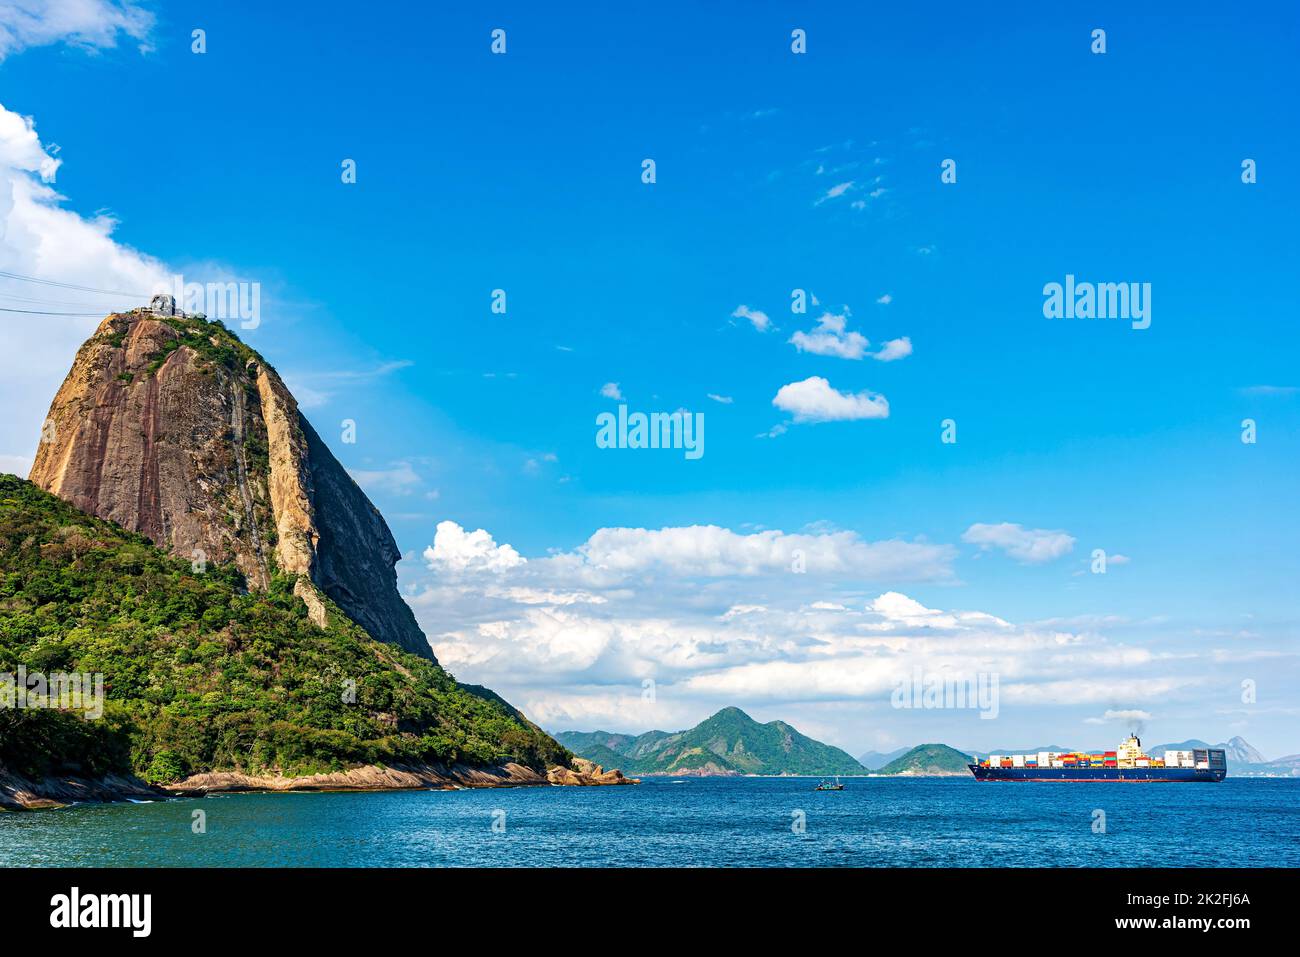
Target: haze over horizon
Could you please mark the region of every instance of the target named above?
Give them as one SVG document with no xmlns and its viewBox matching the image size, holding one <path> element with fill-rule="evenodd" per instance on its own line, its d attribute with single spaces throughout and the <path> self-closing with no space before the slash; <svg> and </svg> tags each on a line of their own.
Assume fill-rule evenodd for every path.
<svg viewBox="0 0 1300 957">
<path fill-rule="evenodd" d="M 231 329 L 278 368 L 323 439 L 383 512 L 404 554 L 399 582 L 440 660 L 458 679 L 491 687 L 547 730 L 680 731 L 730 704 L 858 755 L 926 742 L 989 748 L 1050 741 L 1081 747 L 1117 741 L 1140 721 L 1143 742 L 1244 738 L 1270 758 L 1298 752 L 1296 481 L 1300 444 L 1292 272 L 1298 187 L 1286 168 L 1299 138 L 1257 91 L 1293 80 L 1293 31 L 1263 35 L 1203 2 L 1154 34 L 1144 13 L 1115 4 L 1070 14 L 1017 4 L 1014 26 L 990 27 L 983 11 L 955 6 L 936 19 L 902 11 L 782 13 L 712 9 L 648 20 L 635 12 L 563 17 L 508 3 L 488 14 L 448 9 L 438 31 L 415 29 L 417 6 L 370 11 L 328 2 L 306 35 L 295 14 L 241 2 L 221 7 L 87 0 L 70 23 L 33 23 L 0 44 L 0 465 L 26 477 L 48 405 L 83 341 L 108 311 L 142 305 L 157 282 L 238 280 L 260 284 L 261 322 Z M 629 411 L 705 413 L 704 454 L 597 447 L 596 416 Z M 1045 318 L 1044 284 L 1150 282 L 1151 325 Z M 925 675 L 998 676 L 997 710 L 893 707 L 897 679 Z M 1216 59 L 1214 72 L 1185 62 L 1193 47 Z M 791 55 L 791 28 L 807 30 L 808 53 Z M 1090 53 L 1089 32 L 1106 27 L 1108 52 Z M 496 27 L 510 36 L 506 55 L 488 48 Z M 1258 163 L 1258 183 L 1241 182 L 1243 159 Z M 191 52 L 193 27 L 206 30 L 206 53 Z"/>
</svg>

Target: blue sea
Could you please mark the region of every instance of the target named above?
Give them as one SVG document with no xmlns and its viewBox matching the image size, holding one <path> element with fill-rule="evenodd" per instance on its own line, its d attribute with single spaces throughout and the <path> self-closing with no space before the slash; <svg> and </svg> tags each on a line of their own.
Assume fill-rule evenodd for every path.
<svg viewBox="0 0 1300 957">
<path fill-rule="evenodd" d="M 844 792 L 814 792 L 815 780 L 796 778 L 655 779 L 637 786 L 355 793 L 238 794 L 140 804 L 88 805 L 49 811 L 0 814 L 0 866 L 434 867 L 453 866 L 997 867 L 1010 866 L 1300 866 L 1300 780 L 1228 780 L 1220 784 L 1138 785 L 1106 784 L 980 784 L 968 779 L 846 778 Z M 195 811 L 204 811 L 206 833 L 193 833 Z"/>
</svg>

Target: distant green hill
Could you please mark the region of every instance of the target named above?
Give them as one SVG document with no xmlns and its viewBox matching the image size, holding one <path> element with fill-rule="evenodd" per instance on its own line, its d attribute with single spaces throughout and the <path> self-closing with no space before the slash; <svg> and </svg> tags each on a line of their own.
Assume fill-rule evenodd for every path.
<svg viewBox="0 0 1300 957">
<path fill-rule="evenodd" d="M 736 775 L 740 774 L 791 775 L 866 774 L 866 769 L 844 751 L 806 737 L 781 720 L 760 725 L 739 708 L 725 708 L 690 730 L 673 733 L 652 731 L 636 737 L 608 732 L 562 732 L 554 737 L 576 755 L 605 765 L 616 764 L 626 773 L 640 775 Z"/>
<path fill-rule="evenodd" d="M 877 773 L 884 775 L 924 776 L 965 775 L 970 773 L 967 766 L 971 761 L 970 756 L 943 744 L 934 743 L 919 745 L 900 757 L 881 768 Z"/>
</svg>

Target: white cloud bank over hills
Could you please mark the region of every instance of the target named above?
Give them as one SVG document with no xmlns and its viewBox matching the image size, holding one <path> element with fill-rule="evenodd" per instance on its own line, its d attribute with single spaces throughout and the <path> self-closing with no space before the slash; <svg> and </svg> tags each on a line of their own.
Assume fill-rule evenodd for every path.
<svg viewBox="0 0 1300 957">
<path fill-rule="evenodd" d="M 716 526 L 599 529 L 575 549 L 527 558 L 481 529 L 469 533 L 454 522 L 442 522 L 409 599 L 443 664 L 461 679 L 491 686 L 549 729 L 669 730 L 688 726 L 726 704 L 758 709 L 848 747 L 868 741 L 867 720 L 898 724 L 889 700 L 897 682 L 917 669 L 962 679 L 998 675 L 1003 709 L 1068 706 L 1113 712 L 1164 707 L 1168 697 L 1199 687 L 1205 678 L 1187 669 L 1187 655 L 1112 639 L 1089 623 L 1013 622 L 982 610 L 930 606 L 898 589 L 955 584 L 955 546 L 895 540 L 869 541 L 854 532 L 744 534 Z"/>
</svg>

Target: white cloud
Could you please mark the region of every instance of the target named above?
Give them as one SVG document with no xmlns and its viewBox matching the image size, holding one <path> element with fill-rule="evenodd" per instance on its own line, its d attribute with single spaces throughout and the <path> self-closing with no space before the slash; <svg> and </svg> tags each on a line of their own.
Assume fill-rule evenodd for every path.
<svg viewBox="0 0 1300 957">
<path fill-rule="evenodd" d="M 148 36 L 154 24 L 154 15 L 131 0 L 0 0 L 0 60 L 23 49 L 61 42 L 90 51 L 116 47 L 120 34 L 136 40 L 142 51 L 148 50 Z"/>
<path fill-rule="evenodd" d="M 892 301 L 892 296 L 887 293 L 879 297 L 876 301 L 877 304 L 890 304 Z"/>
<path fill-rule="evenodd" d="M 977 523 L 972 525 L 963 533 L 962 540 L 968 543 L 978 545 L 983 552 L 996 547 L 1021 563 L 1042 563 L 1058 558 L 1072 550 L 1076 539 L 1062 530 L 1027 529 L 1018 524 L 1008 523 L 991 524 Z"/>
<path fill-rule="evenodd" d="M 740 616 L 765 612 L 768 610 L 764 605 L 733 605 L 724 614 L 719 617 L 722 621 L 729 621 Z"/>
<path fill-rule="evenodd" d="M 772 401 L 773 406 L 793 414 L 795 422 L 810 423 L 887 418 L 889 414 L 888 400 L 883 396 L 864 391 L 856 394 L 840 392 L 833 388 L 825 378 L 814 376 L 805 380 L 788 384 L 781 387 Z"/>
<path fill-rule="evenodd" d="M 913 348 L 909 337 L 901 337 L 901 338 L 885 341 L 877 352 L 872 353 L 872 358 L 881 361 L 888 362 L 904 358 L 912 354 Z"/>
<path fill-rule="evenodd" d="M 748 576 L 789 572 L 797 561 L 809 575 L 850 574 L 864 579 L 911 578 L 943 578 L 948 576 L 951 546 L 911 543 L 898 540 L 867 542 L 851 531 L 822 534 L 788 534 L 772 529 L 744 535 L 715 525 L 651 529 L 637 528 L 601 528 L 577 550 L 590 567 L 624 576 L 666 572 L 680 576 Z"/>
<path fill-rule="evenodd" d="M 1149 680 L 1157 695 L 1186 686 L 1191 679 L 1149 675 L 1150 666 L 1159 660 L 1148 651 L 1115 644 L 1100 636 L 1037 630 L 979 611 L 932 609 L 897 591 L 880 594 L 861 611 L 821 599 L 819 609 L 786 596 L 762 603 L 736 601 L 699 605 L 699 583 L 682 581 L 676 586 L 657 584 L 643 600 L 627 590 L 611 596 L 609 604 L 582 610 L 549 606 L 481 610 L 464 617 L 464 607 L 442 600 L 428 611 L 437 623 L 433 645 L 441 661 L 466 680 L 483 681 L 521 703 L 539 720 L 583 722 L 582 713 L 595 709 L 608 714 L 612 697 L 618 698 L 616 731 L 662 725 L 655 712 L 636 714 L 629 711 L 644 678 L 654 679 L 661 698 L 677 707 L 692 701 L 703 714 L 729 703 L 751 708 L 758 703 L 838 702 L 854 708 L 875 706 L 887 712 L 892 687 L 916 667 L 952 675 L 999 674 L 1004 700 L 1064 705 L 1097 701 L 1099 695 L 1128 693 L 1115 690 L 1114 669 L 1142 665 Z M 566 701 L 562 718 L 542 702 Z M 780 581 L 793 585 L 799 577 L 787 576 Z"/>
<path fill-rule="evenodd" d="M 1091 718 L 1085 719 L 1085 723 L 1094 724 L 1102 724 L 1114 721 L 1131 722 L 1148 721 L 1152 719 L 1151 713 L 1141 709 L 1107 710 L 1100 718 Z"/>
<path fill-rule="evenodd" d="M 842 314 L 837 315 L 827 312 L 819 319 L 816 327 L 810 332 L 796 331 L 789 341 L 800 351 L 819 355 L 832 356 L 854 360 L 862 358 L 869 344 L 868 340 L 858 332 L 846 332 L 848 309 Z"/>
<path fill-rule="evenodd" d="M 474 572 L 478 571 L 501 572 L 523 565 L 526 561 L 512 546 L 505 544 L 498 546 L 490 534 L 482 529 L 467 533 L 464 528 L 452 521 L 442 521 L 437 525 L 433 545 L 424 550 L 423 555 L 430 568 L 439 568 L 457 572 Z"/>
<path fill-rule="evenodd" d="M 848 192 L 854 187 L 854 181 L 845 181 L 837 184 L 831 187 L 816 201 L 816 205 L 820 205 L 829 200 L 841 197 Z"/>
<path fill-rule="evenodd" d="M 770 320 L 766 313 L 758 310 L 753 310 L 746 305 L 742 304 L 737 307 L 731 315 L 734 318 L 742 318 L 750 321 L 754 328 L 760 332 L 766 332 L 770 327 Z"/>
<path fill-rule="evenodd" d="M 438 524 L 433 545 L 423 551 L 430 571 L 454 573 L 437 587 L 469 587 L 466 576 L 484 576 L 483 590 L 489 597 L 523 603 L 564 605 L 576 602 L 597 603 L 599 594 L 622 593 L 651 579 L 667 582 L 698 580 L 788 579 L 792 575 L 810 587 L 823 587 L 827 581 L 952 581 L 956 549 L 951 545 L 890 539 L 868 541 L 851 530 L 791 534 L 769 529 L 742 534 L 713 524 L 659 528 L 601 528 L 575 549 L 527 560 L 507 544 L 498 544 L 485 529 L 469 533 L 452 521 Z M 733 604 L 758 607 L 753 601 Z"/>
<path fill-rule="evenodd" d="M 56 175 L 60 163 L 42 146 L 32 121 L 0 105 L 0 270 L 32 278 L 129 293 L 125 295 L 96 293 L 0 278 L 0 304 L 9 308 L 73 314 L 56 316 L 7 313 L 0 323 L 0 378 L 5 382 L 6 414 L 0 418 L 0 454 L 27 457 L 36 446 L 41 421 L 78 348 L 108 312 L 145 304 L 152 289 L 173 273 L 162 262 L 115 242 L 111 235 L 116 224 L 107 214 L 87 219 L 61 207 L 62 197 L 42 178 Z"/>
<path fill-rule="evenodd" d="M 1101 617 L 1070 626 L 1055 622 L 1016 622 L 990 611 L 930 600 L 895 585 L 910 576 L 931 596 L 951 594 L 953 550 L 951 545 L 864 539 L 855 532 L 786 533 L 767 529 L 751 533 L 704 525 L 657 529 L 605 527 L 576 548 L 493 565 L 502 546 L 480 529 L 457 575 L 435 565 L 410 600 L 440 659 L 459 679 L 490 686 L 551 730 L 601 727 L 621 731 L 687 727 L 726 704 L 743 707 L 760 720 L 781 717 L 808 733 L 835 728 L 823 739 L 853 749 L 883 725 L 903 725 L 904 740 L 914 744 L 924 732 L 890 707 L 893 689 L 916 669 L 959 677 L 998 675 L 1002 717 L 1032 728 L 1056 713 L 1059 728 L 1110 708 L 1169 708 L 1202 701 L 1207 662 L 1181 648 L 1113 639 L 1106 630 L 1128 631 L 1133 624 Z M 964 727 L 983 726 L 971 711 L 947 716 Z M 795 575 L 790 561 L 796 550 L 805 554 L 806 573 Z M 647 679 L 658 689 L 653 701 L 640 694 Z M 868 580 L 887 583 L 879 591 L 861 591 Z M 441 527 L 436 550 L 449 546 Z"/>
<path fill-rule="evenodd" d="M 734 401 L 733 397 L 711 393 L 707 393 L 707 398 L 722 404 L 732 404 Z"/>
<path fill-rule="evenodd" d="M 485 590 L 485 594 L 493 598 L 501 598 L 518 604 L 533 605 L 546 605 L 565 606 L 575 604 L 604 604 L 607 599 L 601 596 L 584 591 L 572 591 L 566 592 L 521 586 L 514 586 L 503 588 L 488 586 Z"/>
<path fill-rule="evenodd" d="M 604 397 L 618 401 L 624 401 L 624 396 L 621 391 L 619 383 L 615 382 L 607 382 L 600 388 L 600 394 Z"/>
</svg>

